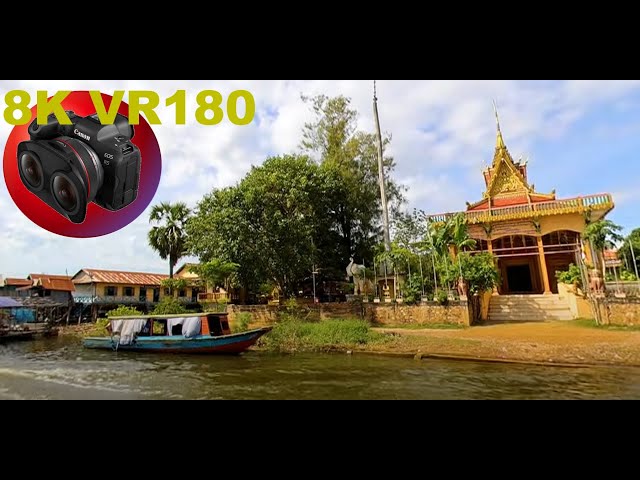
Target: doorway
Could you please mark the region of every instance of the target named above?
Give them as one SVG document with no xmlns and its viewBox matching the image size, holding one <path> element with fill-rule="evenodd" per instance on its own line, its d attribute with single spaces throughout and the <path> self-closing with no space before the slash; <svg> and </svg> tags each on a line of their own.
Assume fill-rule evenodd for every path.
<svg viewBox="0 0 640 480">
<path fill-rule="evenodd" d="M 508 287 L 510 293 L 533 293 L 534 290 L 532 282 L 531 270 L 529 264 L 524 264 L 522 265 L 517 265 L 507 266 L 506 270 Z"/>
</svg>

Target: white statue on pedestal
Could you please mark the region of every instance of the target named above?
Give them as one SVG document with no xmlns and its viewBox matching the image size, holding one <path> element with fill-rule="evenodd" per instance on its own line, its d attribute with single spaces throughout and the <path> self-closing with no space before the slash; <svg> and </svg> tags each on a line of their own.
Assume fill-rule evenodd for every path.
<svg viewBox="0 0 640 480">
<path fill-rule="evenodd" d="M 347 277 L 348 282 L 353 276 L 354 290 L 354 295 L 360 295 L 365 294 L 366 281 L 365 274 L 366 269 L 364 265 L 360 265 L 355 263 L 353 257 L 350 257 L 350 264 L 346 267 Z"/>
</svg>

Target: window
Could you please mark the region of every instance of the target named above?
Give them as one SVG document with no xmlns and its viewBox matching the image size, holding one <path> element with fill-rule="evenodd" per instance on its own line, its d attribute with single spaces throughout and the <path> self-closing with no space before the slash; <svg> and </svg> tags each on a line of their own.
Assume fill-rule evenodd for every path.
<svg viewBox="0 0 640 480">
<path fill-rule="evenodd" d="M 183 298 L 186 297 L 186 290 L 184 289 L 180 289 L 178 295 L 179 298 Z"/>
<path fill-rule="evenodd" d="M 165 288 L 164 290 L 164 294 L 165 296 L 169 296 L 170 294 L 170 290 L 169 288 Z"/>
<path fill-rule="evenodd" d="M 112 297 L 118 296 L 117 295 L 117 287 L 113 286 L 109 286 L 105 287 L 105 296 Z"/>
<path fill-rule="evenodd" d="M 135 291 L 134 287 L 124 287 L 124 296 L 127 297 L 133 297 L 134 295 L 134 291 Z"/>
</svg>

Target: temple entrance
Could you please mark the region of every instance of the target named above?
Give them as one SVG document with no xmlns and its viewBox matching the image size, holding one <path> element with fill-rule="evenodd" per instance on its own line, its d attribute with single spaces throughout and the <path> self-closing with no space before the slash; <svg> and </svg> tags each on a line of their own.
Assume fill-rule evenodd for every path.
<svg viewBox="0 0 640 480">
<path fill-rule="evenodd" d="M 545 291 L 541 275 L 537 240 L 534 236 L 520 235 L 510 235 L 493 240 L 492 252 L 498 259 L 498 266 L 500 273 L 501 283 L 498 288 L 499 294 L 539 294 Z"/>
<path fill-rule="evenodd" d="M 507 282 L 510 293 L 533 293 L 532 273 L 529 264 L 523 265 L 515 265 L 506 267 Z"/>
<path fill-rule="evenodd" d="M 500 294 L 538 294 L 543 293 L 544 289 L 539 266 L 538 256 L 528 255 L 528 256 L 503 258 L 499 258 L 498 265 L 500 272 L 501 284 L 498 290 Z"/>
</svg>

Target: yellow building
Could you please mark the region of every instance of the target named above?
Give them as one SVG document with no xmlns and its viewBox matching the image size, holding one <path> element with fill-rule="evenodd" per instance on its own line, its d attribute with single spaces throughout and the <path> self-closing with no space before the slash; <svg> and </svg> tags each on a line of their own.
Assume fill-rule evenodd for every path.
<svg viewBox="0 0 640 480">
<path fill-rule="evenodd" d="M 237 300 L 237 295 L 228 293 L 223 287 L 211 285 L 204 285 L 197 273 L 195 273 L 191 270 L 198 265 L 191 263 L 185 263 L 174 273 L 174 278 L 187 281 L 192 295 L 196 296 L 198 302 L 205 303 L 227 302 L 233 300 Z"/>
<path fill-rule="evenodd" d="M 465 214 L 469 227 L 469 235 L 476 240 L 479 250 L 488 251 L 496 257 L 501 276 L 501 284 L 498 289 L 498 294 L 545 294 L 558 293 L 555 271 L 566 270 L 570 263 L 579 264 L 582 258 L 592 265 L 592 252 L 583 243 L 581 237 L 588 223 L 602 219 L 614 206 L 612 196 L 608 194 L 589 195 L 559 200 L 554 192 L 540 194 L 528 180 L 527 163 L 514 162 L 505 144 L 498 121 L 497 139 L 492 164 L 483 172 L 486 188 L 481 200 L 467 205 Z M 443 221 L 456 214 L 430 215 L 432 221 Z"/>
</svg>

